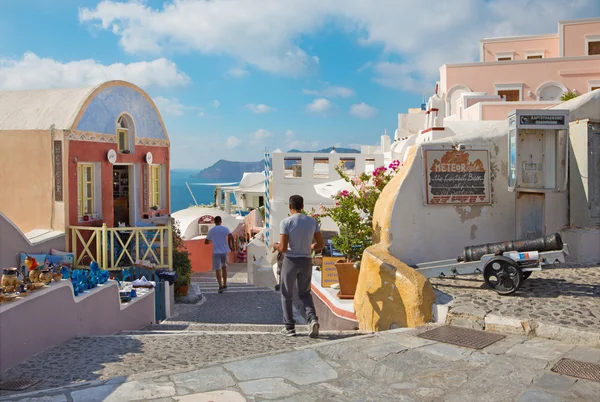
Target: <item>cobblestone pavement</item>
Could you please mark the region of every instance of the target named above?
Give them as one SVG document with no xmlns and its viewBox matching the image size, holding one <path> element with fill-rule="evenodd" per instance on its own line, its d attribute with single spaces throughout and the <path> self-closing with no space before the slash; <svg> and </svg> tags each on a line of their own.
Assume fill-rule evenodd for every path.
<svg viewBox="0 0 600 402">
<path fill-rule="evenodd" d="M 429 279 L 436 290 L 443 292 L 439 299 L 451 299 L 451 312 L 457 309 L 479 311 L 504 317 L 517 317 L 522 320 L 529 320 L 592 332 L 600 333 L 600 266 L 589 268 L 557 268 L 534 272 L 514 295 L 501 296 L 486 287 L 482 275 L 457 277 L 453 279 L 447 278 L 435 278 Z"/>
<path fill-rule="evenodd" d="M 600 364 L 600 350 L 581 347 L 544 339 L 510 335 L 480 351 L 462 348 L 414 337 L 414 333 L 399 330 L 336 341 L 305 345 L 292 350 L 201 367 L 191 367 L 185 372 L 171 372 L 153 376 L 122 378 L 88 384 L 79 388 L 70 388 L 33 394 L 14 395 L 6 400 L 19 401 L 148 401 L 206 401 L 225 402 L 274 400 L 284 402 L 346 401 L 518 401 L 522 402 L 543 401 L 597 401 L 600 394 L 600 383 L 555 374 L 550 370 L 560 358 L 566 357 Z M 180 353 L 173 353 L 169 358 L 174 360 L 184 358 Z M 300 337 L 289 342 L 304 342 Z"/>
<path fill-rule="evenodd" d="M 36 387 L 41 388 L 62 386 L 83 381 L 104 380 L 113 377 L 164 370 L 188 370 L 209 364 L 234 358 L 282 350 L 288 350 L 301 345 L 308 345 L 332 339 L 337 339 L 351 335 L 329 335 L 316 339 L 311 339 L 306 336 L 291 338 L 275 334 L 228 334 L 224 333 L 206 334 L 196 334 L 192 332 L 155 335 L 140 335 L 92 337 L 76 338 L 62 345 L 52 348 L 1 374 L 0 380 L 19 378 L 47 380 Z"/>
</svg>

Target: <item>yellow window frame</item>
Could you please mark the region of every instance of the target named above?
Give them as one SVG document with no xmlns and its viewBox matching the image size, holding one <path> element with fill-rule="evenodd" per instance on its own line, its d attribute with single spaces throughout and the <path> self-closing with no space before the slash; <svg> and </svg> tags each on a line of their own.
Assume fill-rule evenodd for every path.
<svg viewBox="0 0 600 402">
<path fill-rule="evenodd" d="M 150 165 L 150 203 L 151 203 L 150 207 L 160 206 L 161 202 L 161 165 Z"/>
<path fill-rule="evenodd" d="M 124 151 L 128 150 L 128 130 L 126 129 L 118 129 L 117 132 L 117 140 L 118 150 L 120 153 Z M 123 141 L 121 141 L 121 136 L 123 137 Z"/>
<path fill-rule="evenodd" d="M 85 215 L 94 213 L 94 200 L 95 178 L 94 172 L 95 168 L 94 164 L 78 164 L 78 175 L 77 179 L 78 191 L 78 217 L 81 218 Z M 90 194 L 85 194 L 85 188 L 89 183 L 91 190 Z M 92 211 L 86 211 L 86 206 L 89 201 L 91 206 Z M 85 175 L 87 169 L 89 169 L 89 180 L 86 180 Z"/>
</svg>

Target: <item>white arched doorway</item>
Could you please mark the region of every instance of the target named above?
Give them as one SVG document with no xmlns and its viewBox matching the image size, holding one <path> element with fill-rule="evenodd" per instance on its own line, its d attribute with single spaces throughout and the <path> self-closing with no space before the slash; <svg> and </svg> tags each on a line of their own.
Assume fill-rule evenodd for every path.
<svg viewBox="0 0 600 402">
<path fill-rule="evenodd" d="M 563 84 L 556 82 L 546 82 L 539 87 L 536 92 L 536 96 L 538 101 L 550 101 L 559 100 L 562 94 L 569 92 L 568 90 Z"/>
<path fill-rule="evenodd" d="M 473 92 L 467 86 L 463 85 L 455 85 L 449 90 L 446 96 L 446 116 L 452 116 L 458 112 L 457 103 L 461 96 L 465 92 Z"/>
</svg>

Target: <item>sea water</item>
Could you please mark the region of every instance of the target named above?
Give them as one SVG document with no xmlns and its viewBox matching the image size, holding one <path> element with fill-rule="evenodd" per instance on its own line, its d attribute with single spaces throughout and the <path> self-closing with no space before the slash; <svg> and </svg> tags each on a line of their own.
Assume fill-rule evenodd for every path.
<svg viewBox="0 0 600 402">
<path fill-rule="evenodd" d="M 184 209 L 194 204 L 194 200 L 191 195 L 186 185 L 187 182 L 198 204 L 212 204 L 214 201 L 214 190 L 217 185 L 235 185 L 239 184 L 230 182 L 224 183 L 204 179 L 192 178 L 191 176 L 198 173 L 198 170 L 189 170 L 178 169 L 170 171 L 171 209 L 171 213 Z M 232 202 L 233 204 L 233 195 Z"/>
</svg>

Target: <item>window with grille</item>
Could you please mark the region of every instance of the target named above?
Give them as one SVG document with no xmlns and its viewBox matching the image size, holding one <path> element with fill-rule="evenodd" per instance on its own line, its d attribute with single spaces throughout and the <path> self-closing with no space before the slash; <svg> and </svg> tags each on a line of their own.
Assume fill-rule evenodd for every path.
<svg viewBox="0 0 600 402">
<path fill-rule="evenodd" d="M 94 164 L 78 164 L 78 171 L 77 181 L 78 187 L 78 217 L 82 218 L 87 215 L 92 215 L 97 211 L 94 211 Z"/>
<path fill-rule="evenodd" d="M 541 55 L 531 55 L 527 56 L 527 59 L 541 59 L 544 57 Z"/>
<path fill-rule="evenodd" d="M 157 206 L 161 206 L 161 165 L 151 165 L 150 168 L 150 199 L 151 207 Z"/>
</svg>

